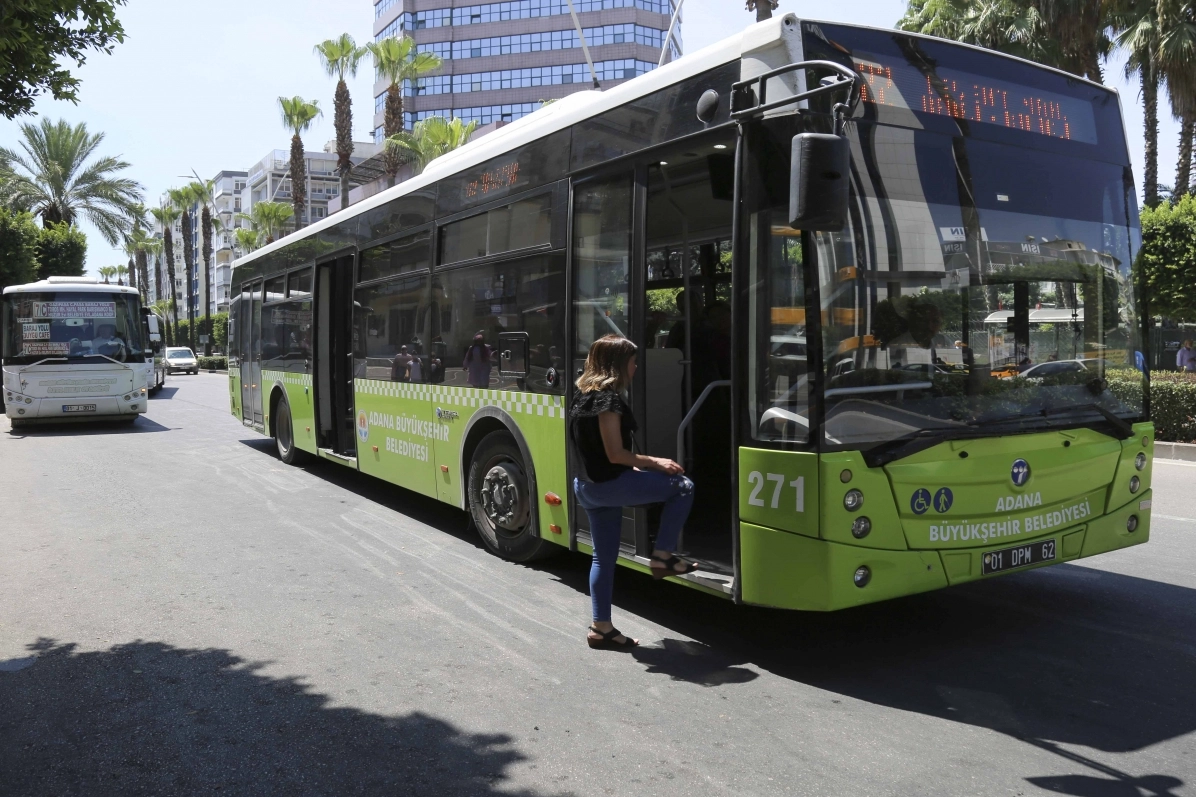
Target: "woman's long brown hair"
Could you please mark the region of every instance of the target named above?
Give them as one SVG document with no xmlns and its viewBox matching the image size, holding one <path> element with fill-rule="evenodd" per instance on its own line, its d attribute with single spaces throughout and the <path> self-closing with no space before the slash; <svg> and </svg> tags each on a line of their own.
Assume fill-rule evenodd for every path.
<svg viewBox="0 0 1196 797">
<path fill-rule="evenodd" d="M 611 389 L 621 393 L 627 386 L 627 365 L 636 352 L 638 347 L 630 340 L 619 335 L 609 334 L 595 341 L 590 348 L 582 374 L 575 383 L 582 393 Z"/>
</svg>

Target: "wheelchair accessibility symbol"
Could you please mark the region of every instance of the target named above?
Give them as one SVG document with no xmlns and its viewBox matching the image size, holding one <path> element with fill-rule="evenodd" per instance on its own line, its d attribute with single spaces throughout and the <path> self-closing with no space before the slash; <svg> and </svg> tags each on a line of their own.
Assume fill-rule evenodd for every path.
<svg viewBox="0 0 1196 797">
<path fill-rule="evenodd" d="M 920 488 L 913 493 L 910 503 L 911 509 L 916 515 L 924 515 L 931 507 L 931 494 L 926 488 Z"/>
<path fill-rule="evenodd" d="M 934 507 L 937 513 L 945 513 L 950 509 L 953 503 L 953 493 L 949 488 L 943 487 L 938 490 L 934 496 Z"/>
</svg>

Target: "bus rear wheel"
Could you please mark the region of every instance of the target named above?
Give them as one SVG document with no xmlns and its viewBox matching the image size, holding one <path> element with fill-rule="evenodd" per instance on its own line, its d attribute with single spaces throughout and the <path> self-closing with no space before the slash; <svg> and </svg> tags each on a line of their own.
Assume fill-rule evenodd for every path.
<svg viewBox="0 0 1196 797">
<path fill-rule="evenodd" d="M 556 546 L 541 538 L 533 520 L 532 504 L 534 500 L 521 451 L 510 433 L 496 430 L 487 435 L 476 448 L 470 463 L 468 483 L 468 504 L 473 521 L 486 547 L 494 554 L 511 561 L 526 562 L 555 553 Z"/>
<path fill-rule="evenodd" d="M 279 457 L 282 462 L 289 465 L 302 465 L 308 457 L 307 453 L 297 448 L 294 442 L 292 420 L 288 402 L 285 397 L 280 397 L 274 411 L 274 436 Z"/>
</svg>

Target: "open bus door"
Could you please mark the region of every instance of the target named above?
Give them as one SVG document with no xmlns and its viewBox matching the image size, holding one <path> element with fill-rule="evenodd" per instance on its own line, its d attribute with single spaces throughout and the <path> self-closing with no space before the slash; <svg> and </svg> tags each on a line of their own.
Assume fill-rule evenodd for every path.
<svg viewBox="0 0 1196 797">
<path fill-rule="evenodd" d="M 353 334 L 353 301 L 354 257 L 350 254 L 316 264 L 315 296 L 316 311 L 314 337 L 317 342 L 315 357 L 315 389 L 317 445 L 325 453 L 339 459 L 355 459 L 357 454 L 354 411 Z"/>
<path fill-rule="evenodd" d="M 264 282 L 258 281 L 247 284 L 242 290 L 241 317 L 237 332 L 240 340 L 239 350 L 242 354 L 240 369 L 242 418 L 245 424 L 264 429 L 261 390 L 261 322 Z"/>
</svg>

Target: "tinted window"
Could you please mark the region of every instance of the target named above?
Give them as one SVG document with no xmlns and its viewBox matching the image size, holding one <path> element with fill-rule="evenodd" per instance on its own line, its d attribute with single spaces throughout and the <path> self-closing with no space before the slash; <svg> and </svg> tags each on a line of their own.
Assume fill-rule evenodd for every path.
<svg viewBox="0 0 1196 797">
<path fill-rule="evenodd" d="M 274 370 L 284 370 L 304 372 L 311 357 L 312 310 L 310 300 L 292 300 L 271 305 L 262 310 L 262 367 Z"/>
<path fill-rule="evenodd" d="M 456 222 L 444 226 L 441 231 L 442 253 L 440 262 L 449 263 L 542 245 L 550 244 L 552 233 L 551 216 L 552 194 L 543 194 Z"/>
<path fill-rule="evenodd" d="M 686 135 L 702 131 L 706 126 L 696 117 L 696 104 L 703 91 L 713 89 L 720 93 L 719 107 L 710 127 L 729 121 L 729 99 L 731 85 L 739 79 L 739 61 L 734 61 L 580 123 L 573 128 L 572 170 L 582 169 Z"/>
<path fill-rule="evenodd" d="M 433 193 L 435 188 L 429 188 L 409 195 L 400 197 L 384 205 L 369 210 L 361 216 L 359 234 L 364 241 L 372 241 L 429 223 L 433 219 L 434 208 Z"/>
<path fill-rule="evenodd" d="M 301 298 L 311 295 L 312 273 L 310 269 L 304 269 L 304 270 L 293 272 L 288 276 L 288 284 L 289 296 L 292 298 Z"/>
<path fill-rule="evenodd" d="M 363 251 L 360 258 L 359 281 L 363 283 L 416 270 L 427 269 L 430 265 L 430 234 L 427 230 Z"/>
<path fill-rule="evenodd" d="M 268 280 L 265 282 L 265 301 L 270 302 L 277 301 L 285 298 L 285 276 L 279 276 Z"/>
<path fill-rule="evenodd" d="M 442 344 L 446 383 L 464 386 L 499 388 L 521 388 L 537 392 L 560 392 L 563 388 L 564 305 L 564 254 L 552 254 L 453 270 L 438 274 L 431 293 L 438 334 L 432 339 Z M 499 377 L 499 335 L 505 332 L 523 332 L 528 335 L 529 375 L 525 380 Z M 475 334 L 483 334 L 483 345 L 475 346 Z"/>
<path fill-rule="evenodd" d="M 355 294 L 355 375 L 360 378 L 392 381 L 429 382 L 438 380 L 444 367 L 439 359 L 430 355 L 431 327 L 431 312 L 428 293 L 428 275 L 422 275 L 400 278 L 358 289 Z"/>
<path fill-rule="evenodd" d="M 566 175 L 569 163 L 569 131 L 561 131 L 448 178 L 438 185 L 437 209 L 440 216 L 448 215 L 560 179 Z"/>
</svg>

